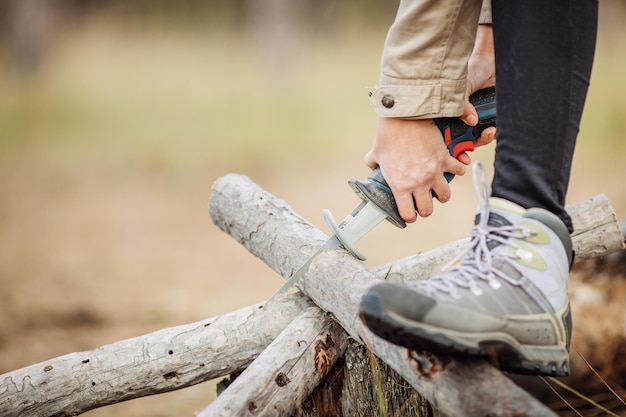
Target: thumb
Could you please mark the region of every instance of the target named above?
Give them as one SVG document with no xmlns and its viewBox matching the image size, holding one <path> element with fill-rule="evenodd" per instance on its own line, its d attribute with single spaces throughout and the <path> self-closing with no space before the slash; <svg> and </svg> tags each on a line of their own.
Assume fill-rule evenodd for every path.
<svg viewBox="0 0 626 417">
<path fill-rule="evenodd" d="M 373 170 L 377 168 L 379 164 L 378 163 L 375 157 L 373 152 L 371 150 L 365 155 L 364 160 L 364 162 L 366 166 Z"/>
<path fill-rule="evenodd" d="M 459 118 L 465 123 L 470 126 L 475 126 L 478 122 L 478 115 L 476 109 L 469 101 L 465 103 L 463 114 Z"/>
</svg>

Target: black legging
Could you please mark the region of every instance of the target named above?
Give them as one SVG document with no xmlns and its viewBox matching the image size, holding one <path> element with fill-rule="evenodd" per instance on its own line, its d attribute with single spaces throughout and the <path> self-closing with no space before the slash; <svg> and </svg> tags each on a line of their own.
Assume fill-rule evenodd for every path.
<svg viewBox="0 0 626 417">
<path fill-rule="evenodd" d="M 496 63 L 498 124 L 494 179 L 492 185 L 492 195 L 510 200 L 524 207 L 538 207 L 546 209 L 560 217 L 572 232 L 571 219 L 564 208 L 575 144 L 590 77 L 596 41 L 598 5 L 596 0 L 492 0 L 492 8 Z"/>
</svg>

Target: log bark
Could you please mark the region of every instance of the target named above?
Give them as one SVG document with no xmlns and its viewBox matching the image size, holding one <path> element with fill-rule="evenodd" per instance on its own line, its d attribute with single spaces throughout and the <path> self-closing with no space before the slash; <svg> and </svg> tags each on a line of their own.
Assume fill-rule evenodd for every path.
<svg viewBox="0 0 626 417">
<path fill-rule="evenodd" d="M 369 340 L 369 345 L 376 354 L 398 372 L 433 404 L 447 415 L 506 415 L 514 411 L 520 415 L 555 415 L 546 408 L 516 386 L 491 366 L 480 360 L 464 360 L 453 358 L 440 358 L 426 352 L 416 352 L 394 346 L 370 334 L 361 324 L 358 318 L 358 306 L 361 295 L 378 279 L 375 275 L 344 251 L 330 250 L 321 253 L 313 262 L 308 272 L 302 279 L 298 287 L 321 308 L 332 313 L 353 338 L 362 342 Z M 215 184 L 210 204 L 210 212 L 214 222 L 284 277 L 288 277 L 299 267 L 323 240 L 310 233 L 312 226 L 293 213 L 285 203 L 275 198 L 243 176 L 232 175 L 223 178 Z M 312 246 L 307 237 L 313 235 L 315 241 Z M 494 399 L 493 393 L 502 394 Z M 623 244 L 623 238 L 619 243 L 620 248 Z M 259 212 L 267 214 L 254 215 Z"/>
<path fill-rule="evenodd" d="M 354 417 L 389 416 L 433 417 L 441 417 L 440 413 L 430 405 L 426 399 L 405 382 L 403 378 L 386 364 L 378 359 L 366 348 L 355 341 L 350 339 L 344 355 L 324 381 L 316 388 L 303 405 L 299 417 L 334 417 L 347 416 Z"/>
<path fill-rule="evenodd" d="M 306 310 L 287 327 L 225 391 L 207 407 L 197 414 L 197 417 L 264 416 L 270 417 L 291 415 L 297 409 L 301 409 L 303 402 L 332 369 L 335 363 L 343 354 L 347 345 L 348 338 L 342 327 L 333 320 L 323 320 L 326 313 L 315 306 Z M 322 321 L 324 326 L 317 326 Z"/>
<path fill-rule="evenodd" d="M 250 306 L 228 314 L 189 324 L 165 329 L 143 336 L 122 341 L 85 352 L 73 353 L 26 367 L 0 376 L 0 416 L 6 417 L 39 416 L 74 416 L 89 410 L 135 398 L 166 392 L 186 387 L 244 369 L 265 349 L 296 316 L 314 304 L 300 294 L 291 294 L 289 303 L 279 303 L 266 309 L 259 305 Z"/>
</svg>

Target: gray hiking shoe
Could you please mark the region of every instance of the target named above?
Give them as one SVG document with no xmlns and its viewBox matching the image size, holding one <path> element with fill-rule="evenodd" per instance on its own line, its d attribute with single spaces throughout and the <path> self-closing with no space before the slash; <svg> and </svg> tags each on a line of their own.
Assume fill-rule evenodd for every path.
<svg viewBox="0 0 626 417">
<path fill-rule="evenodd" d="M 503 370 L 523 374 L 564 376 L 569 374 L 569 349 L 571 326 L 567 281 L 573 255 L 569 232 L 561 220 L 546 210 L 533 208 L 525 209 L 507 200 L 489 197 L 484 172 L 479 164 L 474 164 L 474 187 L 480 202 L 479 210 L 468 250 L 460 256 L 463 260 L 443 273 L 427 280 L 400 284 L 385 283 L 374 285 L 363 298 L 360 307 L 361 318 L 372 332 L 392 343 L 412 349 L 427 350 L 442 354 L 486 357 Z M 481 171 L 481 188 L 478 183 L 477 168 Z"/>
</svg>

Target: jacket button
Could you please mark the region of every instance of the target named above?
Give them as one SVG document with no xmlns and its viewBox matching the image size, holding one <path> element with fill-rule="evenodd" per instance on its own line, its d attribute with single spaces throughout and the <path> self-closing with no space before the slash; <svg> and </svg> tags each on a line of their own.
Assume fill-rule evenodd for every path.
<svg viewBox="0 0 626 417">
<path fill-rule="evenodd" d="M 381 101 L 382 105 L 386 108 L 391 108 L 394 106 L 395 102 L 394 97 L 391 95 L 384 95 Z"/>
</svg>

